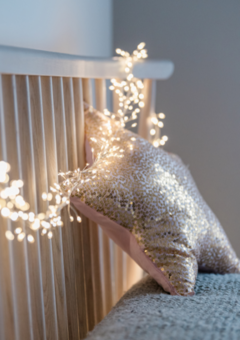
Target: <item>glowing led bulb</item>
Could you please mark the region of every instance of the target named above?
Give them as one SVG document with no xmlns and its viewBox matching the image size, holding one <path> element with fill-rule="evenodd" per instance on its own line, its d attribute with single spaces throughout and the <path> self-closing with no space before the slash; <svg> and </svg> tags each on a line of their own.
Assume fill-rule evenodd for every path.
<svg viewBox="0 0 240 340">
<path fill-rule="evenodd" d="M 1 211 L 1 215 L 4 217 L 8 217 L 10 214 L 10 210 L 6 207 L 4 207 Z"/>
<path fill-rule="evenodd" d="M 53 197 L 52 193 L 48 193 L 47 196 L 47 200 L 50 201 L 51 201 Z"/>
<path fill-rule="evenodd" d="M 9 172 L 11 168 L 9 163 L 8 163 L 4 161 L 0 161 L 0 172 L 4 172 L 5 173 Z"/>
<path fill-rule="evenodd" d="M 53 234 L 50 230 L 48 233 L 48 237 L 50 240 L 53 236 Z"/>
<path fill-rule="evenodd" d="M 18 218 L 18 213 L 17 212 L 13 212 L 10 217 L 12 221 L 16 221 Z"/>
<path fill-rule="evenodd" d="M 46 201 L 47 199 L 47 193 L 43 192 L 45 193 L 42 193 L 42 197 L 43 201 Z"/>
<path fill-rule="evenodd" d="M 140 50 L 144 48 L 146 44 L 143 42 L 141 43 L 136 47 Z"/>
<path fill-rule="evenodd" d="M 129 74 L 127 78 L 128 82 L 129 81 L 133 78 L 133 74 Z"/>
<path fill-rule="evenodd" d="M 163 113 L 159 113 L 158 115 L 160 119 L 164 119 L 165 118 L 165 114 Z"/>
<path fill-rule="evenodd" d="M 156 134 L 156 130 L 155 129 L 151 129 L 150 132 L 150 133 L 152 136 Z"/>
<path fill-rule="evenodd" d="M 35 242 L 33 241 L 35 241 L 33 236 L 32 235 L 28 235 L 27 238 L 28 242 L 33 243 Z"/>
<path fill-rule="evenodd" d="M 17 234 L 20 234 L 22 232 L 22 228 L 18 227 L 19 228 L 16 228 L 14 232 Z"/>
<path fill-rule="evenodd" d="M 21 241 L 25 238 L 25 233 L 23 232 L 21 232 L 17 237 L 18 241 L 22 242 Z"/>
<path fill-rule="evenodd" d="M 158 121 L 156 117 L 152 117 L 151 120 L 154 125 L 157 125 L 158 123 Z"/>
<path fill-rule="evenodd" d="M 17 187 L 19 188 L 23 187 L 24 184 L 22 180 L 17 180 Z"/>
<path fill-rule="evenodd" d="M 14 234 L 12 232 L 8 230 L 8 231 L 5 232 L 5 235 L 8 240 L 12 241 L 14 238 Z"/>
<path fill-rule="evenodd" d="M 4 172 L 0 172 L 0 183 L 4 183 L 6 179 L 6 173 Z"/>
</svg>

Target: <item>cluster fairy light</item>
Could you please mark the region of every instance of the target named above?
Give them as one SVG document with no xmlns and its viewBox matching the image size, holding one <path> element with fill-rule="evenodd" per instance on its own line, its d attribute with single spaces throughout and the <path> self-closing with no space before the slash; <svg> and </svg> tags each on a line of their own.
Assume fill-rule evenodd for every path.
<svg viewBox="0 0 240 340">
<path fill-rule="evenodd" d="M 144 83 L 133 75 L 133 68 L 134 62 L 144 59 L 148 57 L 147 51 L 145 48 L 145 43 L 143 42 L 138 45 L 136 50 L 133 51 L 132 56 L 127 52 L 122 50 L 119 48 L 116 49 L 116 53 L 122 57 L 125 61 L 125 65 L 126 79 L 121 81 L 117 81 L 116 79 L 111 79 L 111 85 L 109 89 L 115 92 L 119 97 L 119 107 L 118 111 L 111 115 L 107 109 L 104 113 L 109 116 L 113 119 L 117 119 L 121 121 L 122 127 L 133 128 L 137 126 L 137 122 L 138 116 L 141 110 L 145 106 L 144 99 L 143 88 L 144 90 Z M 156 147 L 163 146 L 169 138 L 166 136 L 162 136 L 160 139 L 160 129 L 163 128 L 164 124 L 162 120 L 165 118 L 165 114 L 161 113 L 157 114 L 153 113 L 149 118 L 150 134 L 150 140 L 152 144 Z"/>
<path fill-rule="evenodd" d="M 87 164 L 83 170 L 78 169 L 71 171 L 58 173 L 62 180 L 59 184 L 55 183 L 50 189 L 51 193 L 43 193 L 42 196 L 43 201 L 48 201 L 48 207 L 46 212 L 36 214 L 30 210 L 30 205 L 24 199 L 21 193 L 24 184 L 22 180 L 16 180 L 10 181 L 8 173 L 10 172 L 10 164 L 0 160 L 0 215 L 14 222 L 19 221 L 23 222 L 24 227 L 17 225 L 13 231 L 8 229 L 5 233 L 6 238 L 11 241 L 16 237 L 18 241 L 22 241 L 26 239 L 32 244 L 35 240 L 32 232 L 40 230 L 42 236 L 46 235 L 50 240 L 53 236 L 53 232 L 54 228 L 64 226 L 61 217 L 61 212 L 64 207 L 67 207 L 70 221 L 74 222 L 74 217 L 71 213 L 71 210 L 75 216 L 77 222 L 81 223 L 81 218 L 75 209 L 70 203 L 70 197 L 78 192 L 78 187 L 91 180 L 94 184 L 94 179 L 100 175 Z M 145 43 L 140 43 L 132 55 L 120 49 L 116 49 L 116 53 L 120 55 L 125 61 L 125 65 L 126 79 L 120 82 L 115 79 L 111 79 L 111 83 L 110 90 L 115 91 L 119 98 L 119 108 L 117 112 L 111 113 L 105 108 L 104 114 L 115 120 L 119 128 L 133 128 L 137 126 L 137 119 L 141 109 L 145 106 L 143 93 L 144 85 L 142 81 L 134 76 L 132 72 L 134 62 L 148 57 L 145 47 Z M 120 147 L 111 147 L 108 140 L 120 140 L 116 133 L 113 133 L 110 121 L 107 125 L 107 132 L 102 131 L 102 136 L 101 140 L 92 137 L 91 140 L 101 146 L 101 150 L 93 160 L 93 164 L 102 163 L 102 156 L 108 157 L 110 162 L 112 158 L 120 158 L 124 157 L 124 150 Z M 164 125 L 162 121 L 165 117 L 164 113 L 152 114 L 149 121 L 151 141 L 154 147 L 163 146 L 168 139 L 167 135 L 160 138 L 160 130 Z M 130 150 L 133 150 L 134 146 L 135 137 L 131 137 L 129 144 Z M 87 171 L 88 178 L 83 179 L 83 175 Z M 93 110 L 93 108 L 86 104 L 86 109 Z M 108 177 L 108 169 L 103 176 Z M 102 126 L 98 128 L 102 130 Z M 94 148 L 92 152 L 94 155 Z"/>
<path fill-rule="evenodd" d="M 56 184 L 50 189 L 53 193 L 43 193 L 41 198 L 45 201 L 49 201 L 55 200 L 55 204 L 49 204 L 46 212 L 37 214 L 30 211 L 30 206 L 21 195 L 21 189 L 24 184 L 22 180 L 14 180 L 10 182 L 9 176 L 10 166 L 7 162 L 0 161 L 0 213 L 3 218 L 7 218 L 14 222 L 19 221 L 25 222 L 28 228 L 21 228 L 18 224 L 13 233 L 10 229 L 5 232 L 6 238 L 11 241 L 16 237 L 18 241 L 22 241 L 26 238 L 32 244 L 35 240 L 35 239 L 31 232 L 41 229 L 41 235 L 46 235 L 50 240 L 53 235 L 53 230 L 55 227 L 64 225 L 61 219 L 61 212 L 64 207 L 68 205 L 70 213 L 70 208 L 77 216 L 77 221 L 81 223 L 81 218 L 77 214 L 76 210 L 70 205 L 70 193 L 63 195 L 58 184 Z M 74 218 L 70 214 L 71 222 Z"/>
</svg>

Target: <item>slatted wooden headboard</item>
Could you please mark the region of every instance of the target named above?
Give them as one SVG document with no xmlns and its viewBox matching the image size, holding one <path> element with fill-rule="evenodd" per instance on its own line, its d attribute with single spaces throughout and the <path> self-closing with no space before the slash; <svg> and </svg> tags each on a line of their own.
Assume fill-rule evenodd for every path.
<svg viewBox="0 0 240 340">
<path fill-rule="evenodd" d="M 70 221 L 64 212 L 64 227 L 56 229 L 51 240 L 36 233 L 36 241 L 32 245 L 27 242 L 9 241 L 5 238 L 5 231 L 13 228 L 10 222 L 0 216 L 0 339 L 13 340 L 53 340 L 82 339 L 109 311 L 127 289 L 141 277 L 142 270 L 106 236 L 99 227 L 84 217 L 81 225 Z M 42 192 L 47 192 L 49 187 L 58 181 L 58 171 L 79 168 L 83 168 L 85 163 L 84 144 L 84 121 L 83 102 L 86 101 L 100 110 L 105 109 L 107 93 L 106 79 L 124 77 L 124 67 L 120 59 L 105 60 L 89 58 L 0 46 L 0 159 L 11 163 L 11 179 L 21 178 L 25 183 L 22 194 L 36 213 L 46 210 L 46 203 L 41 198 Z M 164 61 L 138 63 L 134 67 L 134 76 L 145 79 L 145 107 L 141 113 L 139 132 L 146 139 L 148 132 L 146 120 L 153 108 L 156 79 L 166 79 L 173 73 L 173 63 Z M 25 225 L 21 222 L 14 222 L 14 229 L 18 226 L 24 229 Z M 115 96 L 113 106 L 118 104 Z"/>
</svg>

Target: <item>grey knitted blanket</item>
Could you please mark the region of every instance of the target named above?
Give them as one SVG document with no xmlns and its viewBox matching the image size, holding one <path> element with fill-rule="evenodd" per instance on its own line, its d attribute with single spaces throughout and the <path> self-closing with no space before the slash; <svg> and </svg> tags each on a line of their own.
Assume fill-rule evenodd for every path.
<svg viewBox="0 0 240 340">
<path fill-rule="evenodd" d="M 190 297 L 171 296 L 163 291 L 161 287 L 151 278 L 147 276 L 126 293 L 112 310 L 104 319 L 88 336 L 88 340 L 179 340 L 186 340 L 190 339 L 197 340 L 224 340 L 240 340 L 240 274 L 217 275 L 213 274 L 199 274 L 197 280 L 194 296 Z"/>
</svg>

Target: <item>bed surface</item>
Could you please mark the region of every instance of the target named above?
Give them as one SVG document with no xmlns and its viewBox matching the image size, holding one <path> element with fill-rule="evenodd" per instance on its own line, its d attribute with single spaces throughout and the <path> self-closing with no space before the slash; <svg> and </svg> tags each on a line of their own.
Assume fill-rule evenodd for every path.
<svg viewBox="0 0 240 340">
<path fill-rule="evenodd" d="M 147 276 L 129 290 L 121 299 L 107 316 L 95 328 L 87 337 L 88 340 L 126 340 L 131 340 L 135 339 L 140 340 L 169 340 L 174 339 L 183 340 L 192 339 L 196 340 L 201 339 L 207 340 L 228 339 L 226 340 L 240 339 L 240 274 L 234 274 L 220 275 L 212 274 L 199 274 L 197 279 L 194 296 L 190 297 L 171 296 L 163 291 L 163 290 L 151 277 Z"/>
</svg>

